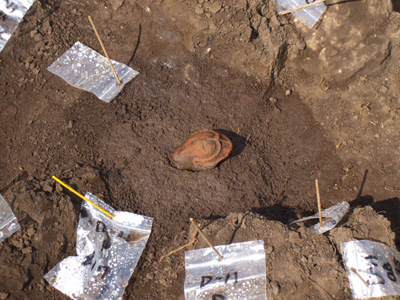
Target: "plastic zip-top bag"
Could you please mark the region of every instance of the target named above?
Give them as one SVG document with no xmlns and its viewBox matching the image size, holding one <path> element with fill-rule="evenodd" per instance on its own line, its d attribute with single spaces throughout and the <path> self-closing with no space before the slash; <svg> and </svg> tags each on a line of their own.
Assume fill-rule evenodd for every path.
<svg viewBox="0 0 400 300">
<path fill-rule="evenodd" d="M 356 240 L 343 243 L 341 246 L 343 254 L 343 258 L 346 268 L 353 297 L 356 299 L 366 299 L 394 295 L 400 295 L 400 253 L 394 249 L 384 244 L 367 240 Z"/>
<path fill-rule="evenodd" d="M 278 13 L 281 13 L 285 11 L 292 11 L 293 16 L 295 17 L 309 28 L 312 28 L 318 21 L 327 8 L 324 2 L 318 3 L 302 9 L 296 11 L 295 9 L 305 5 L 310 4 L 317 0 L 276 0 L 278 8 Z"/>
<path fill-rule="evenodd" d="M 114 216 L 112 219 L 87 202 L 83 202 L 77 231 L 76 256 L 68 257 L 58 264 L 44 276 L 51 285 L 73 299 L 80 300 L 117 300 L 122 299 L 124 291 L 144 249 L 151 231 L 152 218 L 127 212 L 116 211 L 110 206 L 92 194 L 88 193 L 84 196 Z"/>
<path fill-rule="evenodd" d="M 8 41 L 11 37 L 20 22 L 35 0 L 1 0 L 0 3 L 0 52 L 2 51 Z"/>
<path fill-rule="evenodd" d="M 255 300 L 266 300 L 266 273 L 264 244 L 262 240 L 218 246 L 215 247 L 219 253 L 223 256 L 223 260 L 219 261 L 219 258 L 211 248 L 207 248 L 189 251 L 185 252 L 185 263 L 186 277 L 184 286 L 185 296 L 185 300 L 244 300 L 248 299 Z"/>
<path fill-rule="evenodd" d="M 54 62 L 48 69 L 52 73 L 63 78 L 66 82 L 75 87 L 95 94 L 100 99 L 108 103 L 117 96 L 122 90 L 125 84 L 126 84 L 139 74 L 138 72 L 124 64 L 111 60 L 117 74 L 122 83 L 119 86 L 108 62 L 107 58 L 90 48 L 77 41 L 73 46 Z"/>
<path fill-rule="evenodd" d="M 5 239 L 17 231 L 21 228 L 16 218 L 11 209 L 3 197 L 0 194 L 0 242 L 4 241 Z"/>
<path fill-rule="evenodd" d="M 315 232 L 321 234 L 326 232 L 334 228 L 339 222 L 347 212 L 349 210 L 350 206 L 348 202 L 343 201 L 343 202 L 337 204 L 333 206 L 322 211 L 321 215 L 324 219 L 322 223 L 322 228 L 319 222 L 309 227 Z M 291 222 L 289 225 L 310 220 L 316 220 L 320 218 L 318 213 L 312 216 L 307 217 Z"/>
</svg>

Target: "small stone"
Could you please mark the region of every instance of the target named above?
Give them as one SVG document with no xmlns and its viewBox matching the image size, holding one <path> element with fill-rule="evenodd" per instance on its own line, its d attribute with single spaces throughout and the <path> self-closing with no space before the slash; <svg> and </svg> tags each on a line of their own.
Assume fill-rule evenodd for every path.
<svg viewBox="0 0 400 300">
<path fill-rule="evenodd" d="M 19 249 L 22 249 L 23 247 L 23 243 L 21 239 L 12 239 L 11 242 L 11 244 L 15 247 Z"/>
<path fill-rule="evenodd" d="M 33 39 L 37 42 L 41 40 L 42 40 L 42 36 L 39 32 L 37 33 L 33 36 Z"/>
<path fill-rule="evenodd" d="M 275 249 L 271 246 L 269 246 L 268 248 L 267 246 L 266 253 L 267 255 L 271 254 L 274 250 Z"/>
<path fill-rule="evenodd" d="M 72 129 L 74 124 L 74 121 L 70 120 L 68 123 L 68 126 L 66 126 L 70 129 Z"/>
<path fill-rule="evenodd" d="M 28 237 L 30 237 L 34 235 L 36 231 L 34 228 L 31 228 L 27 229 L 26 233 Z"/>
<path fill-rule="evenodd" d="M 43 31 L 47 33 L 47 34 L 51 34 L 52 30 L 51 23 L 50 25 L 50 21 L 51 20 L 47 19 L 43 22 L 42 27 Z"/>
<path fill-rule="evenodd" d="M 0 300 L 5 300 L 9 295 L 9 293 L 1 292 L 0 293 Z"/>
<path fill-rule="evenodd" d="M 379 90 L 380 92 L 384 94 L 387 93 L 388 89 L 386 86 L 382 86 Z"/>
<path fill-rule="evenodd" d="M 210 5 L 208 5 L 208 8 L 211 13 L 211 14 L 215 14 L 220 11 L 220 10 L 222 6 L 222 4 L 218 2 L 216 2 Z"/>
<path fill-rule="evenodd" d="M 173 262 L 172 261 L 170 257 L 166 257 L 164 260 L 165 263 L 169 265 Z"/>
<path fill-rule="evenodd" d="M 62 186 L 58 184 L 56 186 L 56 191 L 58 192 L 62 192 L 63 190 Z"/>
<path fill-rule="evenodd" d="M 50 184 L 50 182 L 45 182 L 41 184 L 41 186 L 43 190 L 43 191 L 51 193 L 53 192 L 53 186 L 54 185 Z"/>
<path fill-rule="evenodd" d="M 278 101 L 276 98 L 270 97 L 269 100 L 271 103 L 276 104 Z"/>
<path fill-rule="evenodd" d="M 290 90 L 286 90 L 285 93 L 286 96 L 290 96 L 292 93 L 292 91 Z"/>
<path fill-rule="evenodd" d="M 146 279 L 151 280 L 155 279 L 154 278 L 154 275 L 149 273 L 146 275 Z"/>
<path fill-rule="evenodd" d="M 112 9 L 115 11 L 116 10 L 123 5 L 124 1 L 125 0 L 114 0 L 112 3 Z"/>
<path fill-rule="evenodd" d="M 289 232 L 289 242 L 292 243 L 296 243 L 299 237 L 299 234 L 297 232 L 291 231 L 293 232 Z"/>
<path fill-rule="evenodd" d="M 276 281 L 272 281 L 270 284 L 272 292 L 275 295 L 273 296 L 277 296 L 278 295 L 280 291 L 280 287 L 278 283 Z"/>
<path fill-rule="evenodd" d="M 360 80 L 364 82 L 367 81 L 367 77 L 365 76 L 360 76 Z"/>
<path fill-rule="evenodd" d="M 24 255 L 32 253 L 32 248 L 30 247 L 25 247 L 27 248 L 23 248 L 21 251 Z"/>
<path fill-rule="evenodd" d="M 162 277 L 159 281 L 160 284 L 164 286 L 167 286 L 167 281 L 163 278 Z"/>
<path fill-rule="evenodd" d="M 37 29 L 35 29 L 30 32 L 30 36 L 33 37 L 38 33 Z"/>
<path fill-rule="evenodd" d="M 195 10 L 195 14 L 200 15 L 204 13 L 204 9 L 200 6 L 196 6 Z"/>
</svg>

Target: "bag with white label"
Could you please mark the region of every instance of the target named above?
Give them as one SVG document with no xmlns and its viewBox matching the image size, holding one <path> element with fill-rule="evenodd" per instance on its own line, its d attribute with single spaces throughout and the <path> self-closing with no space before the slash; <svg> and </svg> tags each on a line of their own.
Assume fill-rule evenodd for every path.
<svg viewBox="0 0 400 300">
<path fill-rule="evenodd" d="M 350 207 L 349 203 L 345 201 L 337 204 L 322 211 L 321 214 L 323 219 L 322 226 L 319 222 L 309 227 L 315 232 L 321 234 L 326 232 L 334 228 L 340 221 L 347 212 Z M 295 224 L 301 222 L 312 220 L 319 220 L 319 215 L 318 213 L 312 216 L 307 217 L 291 222 L 289 225 Z"/>
<path fill-rule="evenodd" d="M 117 96 L 122 90 L 125 84 L 138 75 L 138 72 L 124 64 L 111 60 L 117 74 L 122 83 L 118 85 L 107 59 L 94 50 L 77 41 L 73 46 L 54 62 L 48 69 L 52 73 L 62 78 L 68 83 L 73 86 L 95 94 L 100 99 L 108 103 Z"/>
<path fill-rule="evenodd" d="M 215 247 L 223 257 L 221 261 L 211 248 L 206 248 L 188 251 L 185 254 L 185 264 L 186 276 L 184 288 L 186 300 L 243 300 L 247 299 L 258 300 L 266 300 L 266 278 L 265 255 L 264 244 L 262 240 L 218 246 Z"/>
<path fill-rule="evenodd" d="M 348 276 L 352 293 L 355 299 L 362 299 L 387 296 L 392 295 L 400 295 L 400 253 L 394 249 L 384 244 L 367 240 L 356 240 L 343 243 L 341 247 L 343 254 L 343 258 Z"/>
<path fill-rule="evenodd" d="M 69 256 L 58 264 L 43 277 L 54 287 L 75 300 L 122 300 L 125 288 L 137 264 L 151 232 L 152 218 L 127 212 L 117 211 L 95 196 L 90 193 L 86 193 L 85 197 L 114 216 L 112 219 L 86 201 L 82 205 L 77 231 L 76 256 Z"/>
</svg>

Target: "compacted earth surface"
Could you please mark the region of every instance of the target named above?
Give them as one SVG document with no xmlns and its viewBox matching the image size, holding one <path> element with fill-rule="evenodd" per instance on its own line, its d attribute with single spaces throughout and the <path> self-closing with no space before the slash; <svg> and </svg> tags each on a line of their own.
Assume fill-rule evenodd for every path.
<svg viewBox="0 0 400 300">
<path fill-rule="evenodd" d="M 68 299 L 44 280 L 42 276 L 64 258 L 76 254 L 76 232 L 81 200 L 54 182 L 50 176 L 55 175 L 82 193 L 90 191 L 118 210 L 129 211 L 155 218 L 152 233 L 123 299 L 183 299 L 184 267 L 183 251 L 159 261 L 161 257 L 192 240 L 191 217 L 201 224 L 215 245 L 259 239 L 264 239 L 267 258 L 267 299 L 352 299 L 340 252 L 340 243 L 353 238 L 381 241 L 395 248 L 399 246 L 400 142 L 400 87 L 398 83 L 400 76 L 400 3 L 394 0 L 328 0 L 326 13 L 312 30 L 290 15 L 278 16 L 276 2 L 267 0 L 83 0 L 57 1 L 36 0 L 0 55 L 0 193 L 10 205 L 23 228 L 0 244 L 0 299 Z M 115 99 L 107 103 L 84 91 L 74 88 L 46 69 L 78 40 L 101 53 L 101 48 L 88 19 L 91 15 L 112 59 L 129 65 L 140 73 Z M 171 152 L 192 133 L 203 129 L 214 129 L 226 135 L 233 142 L 233 150 L 229 158 L 212 170 L 193 172 L 174 169 L 170 161 Z M 345 200 L 351 204 L 351 212 L 338 228 L 324 235 L 318 235 L 304 227 L 287 227 L 290 221 L 317 212 L 314 180 L 319 179 L 323 209 Z M 190 249 L 207 246 L 201 240 Z"/>
</svg>

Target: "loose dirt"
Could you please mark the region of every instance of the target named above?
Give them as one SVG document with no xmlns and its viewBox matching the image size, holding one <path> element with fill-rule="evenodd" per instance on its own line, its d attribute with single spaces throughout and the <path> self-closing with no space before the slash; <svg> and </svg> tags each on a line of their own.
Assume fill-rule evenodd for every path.
<svg viewBox="0 0 400 300">
<path fill-rule="evenodd" d="M 62 259 L 75 254 L 76 230 L 80 200 L 56 184 L 50 177 L 55 175 L 83 193 L 89 190 L 117 209 L 154 217 L 153 231 L 142 258 L 126 290 L 125 299 L 183 299 L 184 270 L 182 252 L 159 263 L 159 257 L 190 241 L 189 218 L 193 217 L 204 225 L 217 244 L 263 238 L 267 253 L 268 299 L 351 299 L 339 252 L 339 241 L 353 237 L 380 240 L 391 246 L 399 246 L 400 220 L 398 158 L 400 154 L 399 51 L 400 16 L 397 2 L 376 0 L 328 2 L 328 9 L 320 24 L 310 31 L 291 16 L 278 17 L 274 1 L 250 0 L 228 1 L 144 0 L 117 0 L 43 1 L 35 2 L 0 55 L 0 192 L 11 206 L 23 228 L 0 245 L 0 299 L 68 299 L 44 281 L 43 275 Z M 92 16 L 112 58 L 141 72 L 111 103 L 104 103 L 91 94 L 74 88 L 45 69 L 78 40 L 101 53 L 100 47 L 87 18 Z M 192 133 L 204 129 L 218 130 L 231 139 L 234 147 L 230 157 L 215 169 L 197 173 L 174 169 L 169 160 L 172 151 Z M 290 220 L 316 212 L 314 181 L 319 178 L 323 208 L 346 200 L 359 209 L 358 217 L 350 216 L 348 226 L 341 227 L 326 235 L 317 235 L 303 228 L 295 229 L 285 226 Z M 240 227 L 232 239 L 232 229 Z"/>
</svg>

